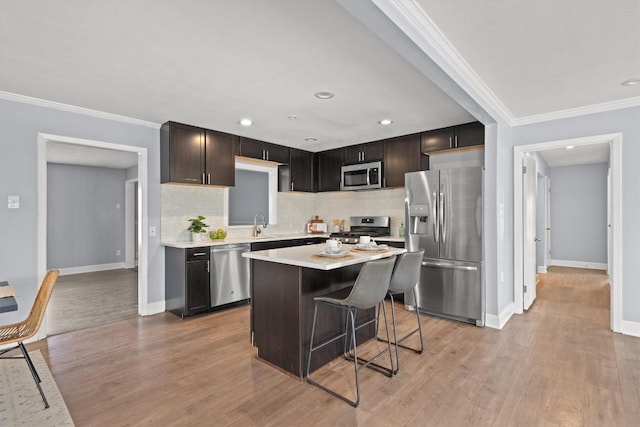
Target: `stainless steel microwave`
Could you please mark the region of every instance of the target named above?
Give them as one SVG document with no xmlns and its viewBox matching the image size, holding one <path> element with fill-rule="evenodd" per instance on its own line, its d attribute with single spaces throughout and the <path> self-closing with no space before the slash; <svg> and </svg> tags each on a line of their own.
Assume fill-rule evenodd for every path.
<svg viewBox="0 0 640 427">
<path fill-rule="evenodd" d="M 341 190 L 356 190 L 375 189 L 383 187 L 382 162 L 379 161 L 373 162 L 357 164 L 342 166 L 341 171 Z"/>
</svg>

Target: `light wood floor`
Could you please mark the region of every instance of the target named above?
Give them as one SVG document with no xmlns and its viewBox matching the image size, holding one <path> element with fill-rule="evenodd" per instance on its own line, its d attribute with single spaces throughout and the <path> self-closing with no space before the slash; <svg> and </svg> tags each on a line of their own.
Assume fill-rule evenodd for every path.
<svg viewBox="0 0 640 427">
<path fill-rule="evenodd" d="M 638 426 L 640 418 L 640 339 L 609 332 L 609 289 L 606 276 L 596 271 L 555 268 L 541 278 L 537 300 L 528 313 L 514 316 L 502 331 L 424 316 L 425 354 L 419 355 L 404 350 L 401 354 L 401 372 L 392 379 L 368 369 L 361 374 L 362 402 L 357 409 L 256 359 L 255 351 L 249 344 L 249 308 L 243 307 L 183 320 L 169 314 L 135 318 L 55 336 L 29 346 L 42 350 L 77 426 L 171 425 L 318 426 L 454 426 L 575 425 Z M 339 376 L 341 361 L 323 371 Z M 404 328 L 414 318 L 401 310 Z M 348 375 L 340 382 L 352 381 Z"/>
<path fill-rule="evenodd" d="M 117 321 L 138 315 L 137 292 L 137 272 L 129 269 L 117 269 L 111 270 L 60 276 L 55 285 L 47 312 L 47 335 L 53 335 Z"/>
</svg>

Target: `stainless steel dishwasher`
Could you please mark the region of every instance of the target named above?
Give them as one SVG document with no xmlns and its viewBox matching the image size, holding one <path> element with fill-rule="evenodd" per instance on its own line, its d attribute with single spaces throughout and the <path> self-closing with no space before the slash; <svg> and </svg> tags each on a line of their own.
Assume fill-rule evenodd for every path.
<svg viewBox="0 0 640 427">
<path fill-rule="evenodd" d="M 250 297 L 250 262 L 248 258 L 243 258 L 241 253 L 250 251 L 250 244 L 236 244 L 232 245 L 211 246 L 210 269 L 210 284 L 211 306 L 213 308 L 222 305 L 249 299 Z"/>
</svg>

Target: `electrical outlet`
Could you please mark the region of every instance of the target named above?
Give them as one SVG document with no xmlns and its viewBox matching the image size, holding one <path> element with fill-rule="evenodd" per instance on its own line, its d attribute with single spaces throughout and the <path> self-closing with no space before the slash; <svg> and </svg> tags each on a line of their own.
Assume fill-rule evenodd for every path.
<svg viewBox="0 0 640 427">
<path fill-rule="evenodd" d="M 116 250 L 116 256 L 120 256 L 121 254 L 121 250 L 117 249 L 119 250 Z"/>
</svg>

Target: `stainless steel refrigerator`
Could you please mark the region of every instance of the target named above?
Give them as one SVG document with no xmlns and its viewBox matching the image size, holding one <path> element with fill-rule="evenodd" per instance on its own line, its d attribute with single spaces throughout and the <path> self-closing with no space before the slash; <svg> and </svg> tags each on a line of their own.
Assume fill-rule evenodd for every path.
<svg viewBox="0 0 640 427">
<path fill-rule="evenodd" d="M 473 323 L 484 327 L 485 309 L 485 292 L 481 273 L 483 264 L 482 205 L 483 172 L 481 167 L 472 167 L 407 173 L 405 177 L 405 200 L 406 248 L 410 251 L 425 249 L 420 281 L 417 288 L 417 302 L 413 300 L 412 292 L 405 295 L 405 305 L 416 306 L 423 312 Z"/>
</svg>

